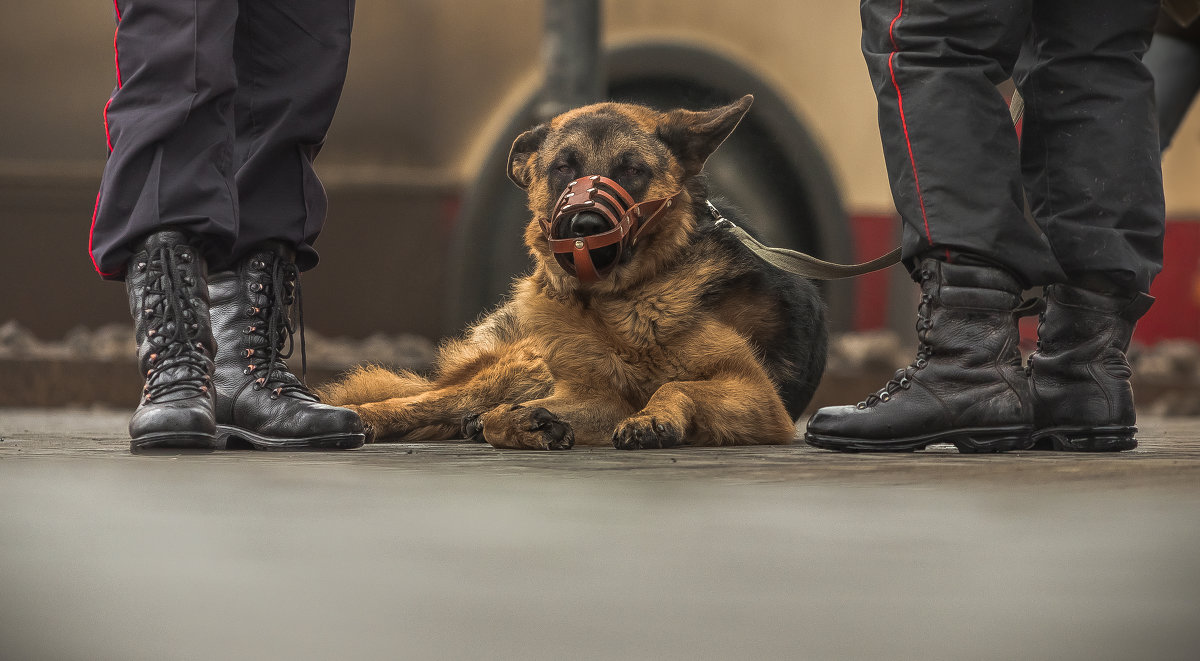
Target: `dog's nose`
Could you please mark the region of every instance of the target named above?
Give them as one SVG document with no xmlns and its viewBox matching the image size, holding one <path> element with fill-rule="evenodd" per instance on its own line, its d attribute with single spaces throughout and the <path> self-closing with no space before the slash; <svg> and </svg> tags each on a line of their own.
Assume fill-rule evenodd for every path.
<svg viewBox="0 0 1200 661">
<path fill-rule="evenodd" d="M 603 218 L 598 214 L 590 212 L 577 213 L 570 221 L 569 228 L 572 237 L 584 237 L 598 234 L 608 229 L 608 227 Z"/>
</svg>

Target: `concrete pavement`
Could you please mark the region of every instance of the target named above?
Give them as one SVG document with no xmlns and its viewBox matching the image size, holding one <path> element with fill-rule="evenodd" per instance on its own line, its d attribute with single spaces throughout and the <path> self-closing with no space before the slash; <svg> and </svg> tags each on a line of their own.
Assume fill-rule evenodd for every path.
<svg viewBox="0 0 1200 661">
<path fill-rule="evenodd" d="M 344 453 L 254 453 L 137 457 L 127 454 L 126 412 L 0 409 L 0 659 L 391 659 L 396 658 L 813 659 L 1195 659 L 1200 647 L 1200 419 L 1143 419 L 1140 449 L 1115 456 L 1036 453 L 970 457 L 944 449 L 912 455 L 840 455 L 802 446 L 633 452 L 585 448 L 562 453 L 505 452 L 470 443 L 376 445 Z"/>
</svg>

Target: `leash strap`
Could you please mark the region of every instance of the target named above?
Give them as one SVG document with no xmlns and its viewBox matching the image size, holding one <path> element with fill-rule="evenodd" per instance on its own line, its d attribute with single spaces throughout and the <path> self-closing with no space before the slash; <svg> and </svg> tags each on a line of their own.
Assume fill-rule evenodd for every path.
<svg viewBox="0 0 1200 661">
<path fill-rule="evenodd" d="M 824 261 L 807 254 L 792 250 L 767 246 L 757 240 L 745 231 L 724 217 L 720 213 L 711 203 L 705 201 L 716 222 L 717 227 L 730 231 L 738 240 L 763 260 L 775 267 L 792 274 L 811 279 L 830 280 L 852 277 L 880 270 L 901 262 L 901 251 L 899 247 L 880 257 L 864 263 L 849 265 L 840 264 Z"/>
</svg>

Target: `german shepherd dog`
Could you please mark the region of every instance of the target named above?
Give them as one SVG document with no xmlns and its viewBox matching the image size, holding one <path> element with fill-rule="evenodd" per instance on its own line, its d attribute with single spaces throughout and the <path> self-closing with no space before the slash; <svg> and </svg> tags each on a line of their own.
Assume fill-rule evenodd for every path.
<svg viewBox="0 0 1200 661">
<path fill-rule="evenodd" d="M 823 304 L 813 283 L 768 266 L 714 220 L 701 167 L 736 126 L 754 101 L 749 95 L 729 105 L 706 111 L 660 111 L 632 104 L 600 103 L 569 111 L 516 137 L 509 156 L 509 177 L 527 192 L 531 218 L 523 235 L 535 265 L 531 274 L 516 280 L 508 300 L 438 352 L 433 378 L 366 365 L 321 390 L 325 401 L 355 409 L 379 440 L 419 441 L 473 438 L 501 448 L 562 450 L 579 443 L 629 449 L 790 443 L 797 420 L 823 375 L 827 345 Z"/>
</svg>

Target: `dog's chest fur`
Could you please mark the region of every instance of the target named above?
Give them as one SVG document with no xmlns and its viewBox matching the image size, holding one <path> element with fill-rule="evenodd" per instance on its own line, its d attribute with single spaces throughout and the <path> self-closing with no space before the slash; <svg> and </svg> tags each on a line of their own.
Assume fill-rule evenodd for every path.
<svg viewBox="0 0 1200 661">
<path fill-rule="evenodd" d="M 644 403 L 657 388 L 667 381 L 690 380 L 702 376 L 693 373 L 694 360 L 689 356 L 689 336 L 698 329 L 696 291 L 689 289 L 670 289 L 663 287 L 642 289 L 634 296 L 596 297 L 586 301 L 574 300 L 567 302 L 541 300 L 536 304 L 539 313 L 531 317 L 532 323 L 542 326 L 531 334 L 544 339 L 545 358 L 556 380 L 580 383 L 585 386 L 617 390 L 632 402 Z"/>
</svg>

